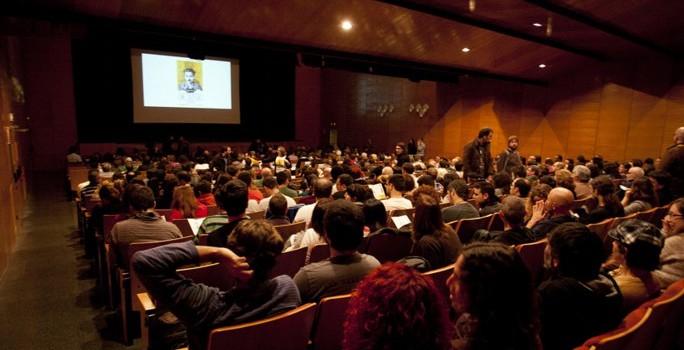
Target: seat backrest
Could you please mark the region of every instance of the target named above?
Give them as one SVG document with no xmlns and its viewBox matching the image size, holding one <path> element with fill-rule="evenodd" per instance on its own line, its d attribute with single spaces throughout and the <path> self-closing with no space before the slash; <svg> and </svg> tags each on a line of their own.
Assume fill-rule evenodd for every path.
<svg viewBox="0 0 684 350">
<path fill-rule="evenodd" d="M 194 236 L 194 234 L 191 227 L 189 222 L 188 219 L 177 219 L 172 221 L 174 225 L 176 225 L 177 226 L 184 237 L 190 236 Z"/>
<path fill-rule="evenodd" d="M 488 229 L 490 231 L 503 231 L 504 229 L 504 224 L 503 219 L 499 213 L 494 213 Z"/>
<path fill-rule="evenodd" d="M 535 242 L 517 245 L 515 247 L 529 271 L 533 284 L 536 285 L 539 280 L 543 270 L 544 264 L 544 251 L 548 241 L 546 238 Z"/>
<path fill-rule="evenodd" d="M 209 205 L 211 206 L 207 206 L 207 216 L 217 215 L 221 214 L 222 210 L 218 207 L 215 205 Z"/>
<path fill-rule="evenodd" d="M 496 214 L 491 214 L 486 216 L 477 218 L 459 220 L 457 228 L 455 229 L 460 241 L 464 244 L 470 243 L 474 234 L 477 230 L 482 229 L 487 230 L 489 227 L 493 217 Z"/>
<path fill-rule="evenodd" d="M 637 219 L 648 222 L 650 222 L 650 220 L 653 215 L 659 208 L 657 207 L 644 211 L 640 212 L 637 213 L 636 218 Z"/>
<path fill-rule="evenodd" d="M 316 303 L 308 303 L 290 311 L 258 321 L 214 329 L 209 333 L 208 350 L 222 350 L 229 349 L 252 350 L 274 349 L 289 350 L 297 350 L 306 349 L 316 310 Z"/>
<path fill-rule="evenodd" d="M 155 209 L 155 210 L 159 216 L 163 216 L 166 220 L 167 222 L 171 222 L 172 221 L 171 217 L 172 209 Z"/>
<path fill-rule="evenodd" d="M 682 331 L 684 328 L 684 279 L 676 282 L 670 285 L 661 296 L 653 300 L 652 306 L 655 317 L 661 318 L 662 322 L 658 325 L 660 330 L 657 337 L 651 348 L 659 350 L 663 350 L 676 348 L 675 345 L 678 336 L 681 342 Z M 661 313 L 664 315 L 659 315 Z"/>
<path fill-rule="evenodd" d="M 270 278 L 275 277 L 281 275 L 286 275 L 293 277 L 305 263 L 308 247 L 302 247 L 297 249 L 290 251 L 282 253 L 276 257 L 276 263 L 270 273 Z"/>
<path fill-rule="evenodd" d="M 576 200 L 573 202 L 573 206 L 575 211 L 583 207 L 586 207 L 586 211 L 589 212 L 595 208 L 596 204 L 596 199 L 592 196 L 588 196 L 588 197 Z"/>
<path fill-rule="evenodd" d="M 613 223 L 614 219 L 615 218 L 610 218 L 600 222 L 587 225 L 587 228 L 591 231 L 595 233 L 600 237 L 602 241 L 606 238 L 608 232 Z"/>
<path fill-rule="evenodd" d="M 300 221 L 291 224 L 281 225 L 274 226 L 275 228 L 281 236 L 284 241 L 288 240 L 290 236 L 301 231 L 304 231 L 306 226 L 306 221 Z"/>
<path fill-rule="evenodd" d="M 396 261 L 410 254 L 413 246 L 413 241 L 409 233 L 407 233 L 391 228 L 385 228 L 374 234 L 369 236 L 366 247 L 366 253 L 375 257 L 381 264 L 390 261 Z"/>
<path fill-rule="evenodd" d="M 621 223 L 625 221 L 637 218 L 638 213 L 634 213 L 623 217 L 618 217 L 614 218 L 614 219 L 610 228 L 612 228 L 611 229 L 616 227 Z"/>
<path fill-rule="evenodd" d="M 118 245 L 117 248 L 120 254 L 119 256 L 122 260 L 120 262 L 122 267 L 129 268 L 131 258 L 136 252 L 145 250 L 169 244 L 184 242 L 192 240 L 192 237 L 182 237 L 173 239 L 158 241 L 135 242 L 125 245 L 127 244 Z"/>
<path fill-rule="evenodd" d="M 446 282 L 449 277 L 453 272 L 454 264 L 452 264 L 447 266 L 437 269 L 429 271 L 424 273 L 424 275 L 431 277 L 436 286 L 440 291 L 445 298 L 445 303 L 449 304 L 450 300 L 450 292 Z"/>
<path fill-rule="evenodd" d="M 209 245 L 208 244 L 208 234 L 198 234 L 198 245 L 205 246 Z"/>
<path fill-rule="evenodd" d="M 646 321 L 633 335 L 628 344 L 624 345 L 626 350 L 653 349 L 658 339 L 658 335 L 664 327 L 666 319 L 670 316 L 682 318 L 681 312 L 677 312 L 677 314 L 673 314 L 673 310 L 684 300 L 684 289 L 680 285 L 678 289 L 669 289 L 667 294 L 664 294 L 652 301 L 645 303 L 644 308 L 647 304 L 651 309 L 651 315 Z"/>
<path fill-rule="evenodd" d="M 622 350 L 626 348 L 633 338 L 636 333 L 643 327 L 651 315 L 652 310 L 649 308 L 638 308 L 626 316 L 622 324 L 618 329 L 593 338 L 587 341 L 591 343 L 589 348 L 599 350 Z M 585 341 L 585 345 L 588 345 Z"/>
<path fill-rule="evenodd" d="M 294 206 L 292 206 L 287 208 L 286 216 L 287 216 L 290 222 L 294 221 L 295 216 L 299 209 L 305 205 L 306 204 L 298 204 Z"/>
<path fill-rule="evenodd" d="M 247 214 L 251 219 L 255 220 L 264 219 L 265 217 L 265 211 L 256 211 L 258 212 L 253 212 L 249 214 Z"/>
<path fill-rule="evenodd" d="M 103 230 L 102 235 L 107 238 L 110 234 L 113 227 L 117 222 L 125 220 L 128 218 L 125 214 L 118 214 L 112 215 L 108 214 L 103 216 Z"/>
<path fill-rule="evenodd" d="M 307 258 L 305 264 L 313 263 L 324 260 L 330 257 L 330 247 L 326 243 L 314 245 L 309 247 L 307 254 Z"/>
<path fill-rule="evenodd" d="M 311 338 L 313 349 L 318 350 L 337 350 L 342 349 L 343 332 L 342 327 L 344 323 L 347 306 L 352 294 L 343 295 L 328 297 L 321 300 L 317 307 L 316 315 L 312 329 Z"/>
</svg>

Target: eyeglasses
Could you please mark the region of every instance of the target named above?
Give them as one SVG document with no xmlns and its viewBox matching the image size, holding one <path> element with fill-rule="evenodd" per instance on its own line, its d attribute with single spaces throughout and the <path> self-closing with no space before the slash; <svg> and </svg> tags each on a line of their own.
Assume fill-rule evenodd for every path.
<svg viewBox="0 0 684 350">
<path fill-rule="evenodd" d="M 680 217 L 684 217 L 684 214 L 677 214 L 672 212 L 668 212 L 666 216 L 666 217 L 675 218 Z"/>
</svg>

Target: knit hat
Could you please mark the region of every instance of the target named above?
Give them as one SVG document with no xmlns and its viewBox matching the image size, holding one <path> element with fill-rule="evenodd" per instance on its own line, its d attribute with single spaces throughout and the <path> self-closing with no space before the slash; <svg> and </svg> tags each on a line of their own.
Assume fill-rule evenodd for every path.
<svg viewBox="0 0 684 350">
<path fill-rule="evenodd" d="M 664 243 L 664 236 L 658 228 L 652 224 L 641 220 L 634 219 L 628 220 L 621 223 L 615 228 L 608 232 L 608 236 L 614 239 L 624 245 L 628 246 L 637 241 L 642 241 L 657 247 L 662 248 Z"/>
</svg>

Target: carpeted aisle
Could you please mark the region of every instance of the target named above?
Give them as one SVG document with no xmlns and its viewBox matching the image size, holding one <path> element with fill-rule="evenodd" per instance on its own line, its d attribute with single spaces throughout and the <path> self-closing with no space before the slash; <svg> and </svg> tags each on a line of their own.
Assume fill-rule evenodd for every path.
<svg viewBox="0 0 684 350">
<path fill-rule="evenodd" d="M 118 342 L 117 321 L 113 312 L 105 309 L 104 304 L 95 294 L 96 277 L 91 267 L 91 260 L 86 258 L 77 228 L 74 203 L 67 201 L 63 188 L 63 174 L 36 173 L 29 194 L 29 199 L 22 221 L 22 230 L 17 239 L 17 244 L 7 270 L 0 280 L 0 348 L 7 350 L 22 349 L 138 349 L 136 345 L 127 348 Z"/>
</svg>

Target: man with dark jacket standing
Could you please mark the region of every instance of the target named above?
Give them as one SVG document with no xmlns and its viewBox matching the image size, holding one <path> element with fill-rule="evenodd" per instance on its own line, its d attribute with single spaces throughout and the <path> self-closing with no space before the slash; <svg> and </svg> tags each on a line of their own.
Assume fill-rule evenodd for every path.
<svg viewBox="0 0 684 350">
<path fill-rule="evenodd" d="M 673 139 L 674 145 L 670 146 L 662 157 L 662 161 L 659 165 L 658 170 L 663 170 L 669 173 L 672 177 L 671 186 L 673 198 L 684 196 L 684 127 L 680 127 L 675 132 Z"/>
<path fill-rule="evenodd" d="M 486 178 L 494 173 L 492 163 L 492 159 L 490 147 L 493 136 L 493 130 L 490 128 L 484 128 L 479 131 L 477 138 L 464 146 L 463 156 L 464 170 L 464 177 L 470 182 L 475 182 L 485 180 Z"/>
</svg>

